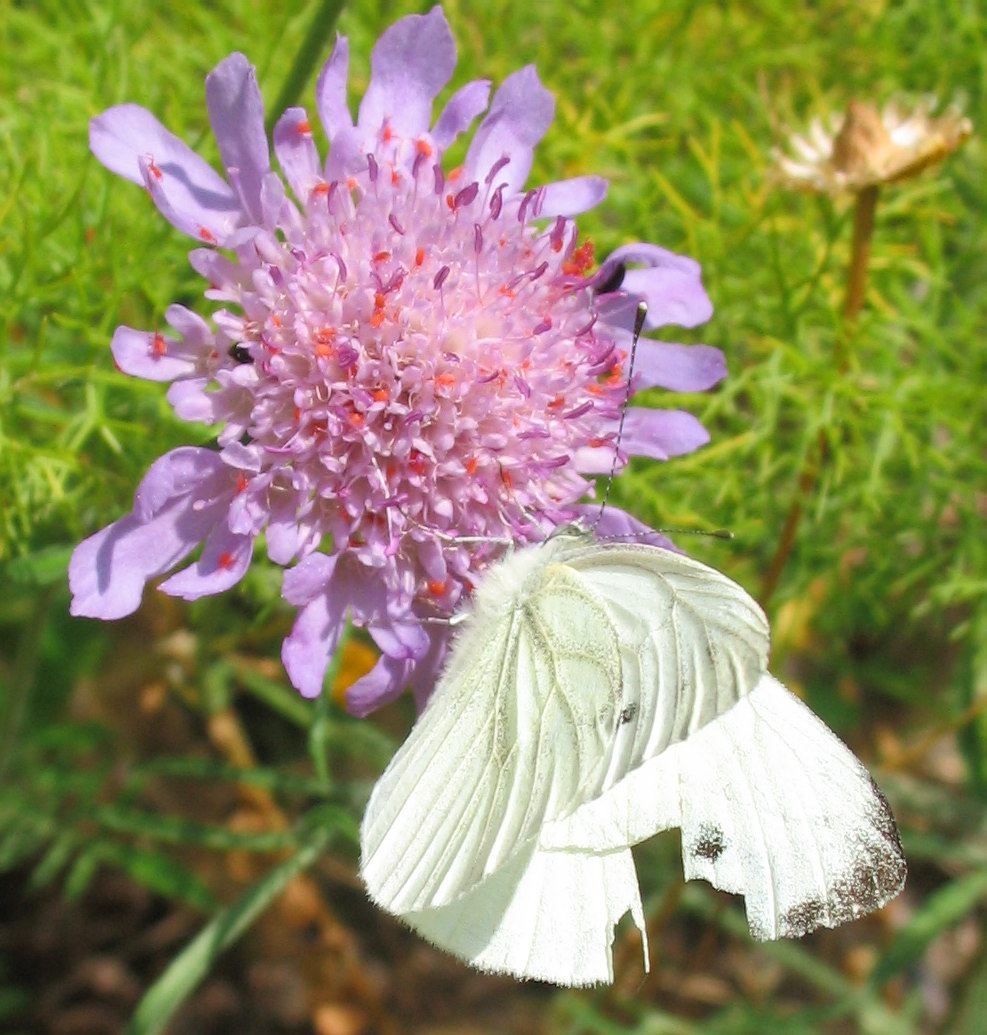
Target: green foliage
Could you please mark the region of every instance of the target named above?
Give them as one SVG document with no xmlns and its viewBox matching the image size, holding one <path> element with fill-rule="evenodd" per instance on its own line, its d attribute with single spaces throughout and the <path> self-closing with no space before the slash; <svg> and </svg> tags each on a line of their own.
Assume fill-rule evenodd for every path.
<svg viewBox="0 0 987 1035">
<path fill-rule="evenodd" d="M 638 463 L 615 486 L 614 499 L 654 525 L 733 529 L 734 544 L 697 539 L 685 545 L 753 589 L 768 565 L 803 469 L 823 436 L 827 452 L 774 604 L 779 669 L 867 760 L 899 769 L 887 783 L 914 870 L 901 912 L 855 936 L 873 959 L 866 982 L 845 975 L 836 942 L 751 947 L 749 966 L 777 968 L 784 1001 L 763 1001 L 736 986 L 729 1002 L 674 1010 L 657 994 L 563 993 L 544 1016 L 558 1032 L 659 1033 L 873 1032 L 980 1031 L 987 994 L 984 962 L 957 976 L 947 1019 L 930 1017 L 919 989 L 928 984 L 933 950 L 963 922 L 983 920 L 987 843 L 981 808 L 987 795 L 987 544 L 985 537 L 987 331 L 984 148 L 977 136 L 941 169 L 884 191 L 878 212 L 867 307 L 850 344 L 849 370 L 834 365 L 851 219 L 845 203 L 788 194 L 771 185 L 771 148 L 815 113 L 842 108 L 850 97 L 883 99 L 900 90 L 964 99 L 976 129 L 987 126 L 985 19 L 972 0 L 875 0 L 813 4 L 665 1 L 470 4 L 447 2 L 461 58 L 452 89 L 479 75 L 496 80 L 530 60 L 557 97 L 557 119 L 535 161 L 534 183 L 595 172 L 612 180 L 608 201 L 579 221 L 601 256 L 621 243 L 646 239 L 699 257 L 717 314 L 708 326 L 678 336 L 723 347 L 731 375 L 718 391 L 674 401 L 699 415 L 713 434 L 711 446 L 668 464 Z M 410 715 L 357 723 L 326 699 L 313 706 L 290 691 L 277 665 L 277 645 L 289 622 L 275 572 L 260 567 L 228 598 L 170 610 L 148 601 L 145 625 L 106 626 L 69 619 L 63 573 L 73 544 L 127 508 L 144 469 L 168 447 L 209 440 L 209 431 L 177 423 L 159 387 L 116 373 L 107 347 L 116 324 L 157 328 L 172 301 L 209 312 L 181 239 L 138 189 L 111 176 L 87 155 L 86 121 L 109 104 L 135 100 L 215 161 L 201 89 L 205 72 L 233 49 L 252 57 L 269 103 L 286 89 L 314 113 L 308 29 L 332 2 L 131 4 L 118 0 L 0 5 L 0 295 L 0 872 L 26 873 L 32 892 L 82 896 L 100 868 L 117 868 L 164 898 L 211 914 L 223 897 L 200 873 L 201 856 L 240 850 L 267 860 L 269 875 L 214 917 L 147 996 L 131 1031 L 154 1032 L 290 876 L 315 860 L 324 833 L 339 833 L 348 859 L 365 794 Z M 175 753 L 131 743 L 141 720 L 122 720 L 113 692 L 135 697 L 157 679 L 186 727 Z M 234 796 L 246 790 L 269 795 L 292 821 L 280 829 L 241 831 L 192 807 L 207 791 Z M 413 3 L 350 5 L 339 25 L 352 41 L 351 98 L 363 93 L 373 38 Z M 679 909 L 735 949 L 748 943 L 740 915 L 699 886 L 686 891 Z M 221 757 L 204 731 L 227 709 L 241 716 L 258 756 L 242 765 Z M 674 851 L 642 870 L 650 904 L 667 894 Z M 0 1023 L 26 1005 L 0 964 Z M 190 657 L 177 660 L 161 645 L 177 630 L 194 634 Z M 192 787 L 182 808 L 161 806 L 161 787 Z M 329 805 L 319 829 L 297 820 L 314 801 Z M 134 635 L 147 640 L 142 660 L 127 646 Z"/>
<path fill-rule="evenodd" d="M 291 880 L 313 864 L 331 839 L 325 826 L 317 826 L 310 833 L 308 842 L 290 859 L 274 868 L 232 905 L 216 914 L 197 936 L 176 958 L 145 996 L 127 1029 L 126 1035 L 155 1035 L 165 1029 L 173 1014 L 208 973 L 219 955 L 234 944 Z"/>
</svg>

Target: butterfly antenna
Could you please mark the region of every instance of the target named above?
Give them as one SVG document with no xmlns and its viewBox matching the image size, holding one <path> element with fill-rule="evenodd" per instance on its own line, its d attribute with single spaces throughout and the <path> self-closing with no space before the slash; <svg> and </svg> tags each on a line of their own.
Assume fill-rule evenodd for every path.
<svg viewBox="0 0 987 1035">
<path fill-rule="evenodd" d="M 593 526 L 594 531 L 601 522 L 609 500 L 619 460 L 619 454 L 628 406 L 632 392 L 632 380 L 638 343 L 643 330 L 647 312 L 647 305 L 642 301 L 637 308 L 634 326 L 634 330 L 629 359 L 627 385 L 616 436 L 612 463 L 601 502 L 599 512 Z"/>
<path fill-rule="evenodd" d="M 733 532 L 727 529 L 715 529 L 711 530 L 691 528 L 679 528 L 665 527 L 656 530 L 663 534 L 692 534 L 726 540 L 733 540 L 735 537 Z"/>
</svg>

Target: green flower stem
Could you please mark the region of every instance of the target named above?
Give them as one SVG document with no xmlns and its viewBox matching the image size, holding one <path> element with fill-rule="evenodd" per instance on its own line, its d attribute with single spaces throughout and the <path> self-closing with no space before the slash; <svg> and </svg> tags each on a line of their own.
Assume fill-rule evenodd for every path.
<svg viewBox="0 0 987 1035">
<path fill-rule="evenodd" d="M 849 347 L 858 318 L 864 306 L 879 187 L 872 185 L 861 190 L 856 197 L 851 255 L 847 276 L 842 325 L 836 339 L 834 358 L 837 369 L 841 374 L 847 371 L 849 364 Z M 806 501 L 813 492 L 827 454 L 825 434 L 821 431 L 819 435 L 818 448 L 809 452 L 799 476 L 798 485 L 784 522 L 778 544 L 762 583 L 759 599 L 762 606 L 766 609 L 777 587 L 795 544 Z"/>
<path fill-rule="evenodd" d="M 331 44 L 333 37 L 332 32 L 346 0 L 323 0 L 312 21 L 281 90 L 267 117 L 268 136 L 273 132 L 275 122 L 286 109 L 296 104 L 306 83 L 317 65 L 321 62 L 326 47 Z"/>
</svg>

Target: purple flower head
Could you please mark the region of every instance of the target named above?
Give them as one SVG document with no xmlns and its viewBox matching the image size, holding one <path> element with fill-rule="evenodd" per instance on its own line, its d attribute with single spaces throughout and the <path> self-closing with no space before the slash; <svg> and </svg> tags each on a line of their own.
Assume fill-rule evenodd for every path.
<svg viewBox="0 0 987 1035">
<path fill-rule="evenodd" d="M 171 332 L 117 329 L 111 348 L 125 373 L 172 383 L 167 396 L 180 418 L 218 426 L 217 450 L 185 447 L 154 463 L 137 492 L 134 512 L 81 543 L 69 567 L 75 614 L 115 619 L 137 608 L 146 580 L 171 571 L 203 544 L 199 558 L 158 587 L 189 600 L 228 588 L 242 576 L 261 532 L 272 561 L 287 566 L 283 596 L 300 610 L 282 655 L 293 684 L 306 696 L 316 696 L 347 616 L 367 628 L 382 652 L 378 666 L 348 692 L 350 709 L 363 715 L 410 686 L 423 700 L 444 657 L 447 632 L 422 618 L 449 615 L 505 539 L 524 543 L 577 516 L 594 474 L 610 470 L 619 415 L 628 393 L 627 358 L 636 306 L 648 302 L 647 326 L 700 324 L 712 313 L 696 262 L 643 243 L 618 249 L 593 273 L 592 245 L 578 243 L 573 217 L 604 198 L 606 182 L 589 175 L 526 190 L 534 148 L 551 123 L 555 103 L 530 66 L 510 75 L 488 103 L 489 83 L 473 81 L 455 92 L 433 124 L 432 104 L 453 73 L 456 48 L 441 8 L 402 19 L 385 32 L 373 51 L 371 80 L 355 123 L 346 104 L 348 41 L 340 36 L 317 84 L 318 113 L 331 145 L 326 162 L 318 154 L 305 110 L 290 108 L 276 123 L 273 144 L 281 175 L 272 170 L 256 73 L 241 54 L 232 54 L 206 77 L 207 105 L 227 176 L 222 177 L 145 110 L 133 105 L 114 106 L 91 122 L 91 149 L 108 169 L 144 186 L 165 218 L 203 245 L 189 255 L 216 306 L 210 324 L 178 304 L 166 310 Z M 726 372 L 718 349 L 641 340 L 632 385 L 694 392 L 714 385 Z M 629 408 L 618 463 L 633 454 L 662 459 L 692 451 L 709 438 L 699 422 L 685 411 Z M 461 168 L 445 168 L 442 154 L 484 111 Z"/>
</svg>

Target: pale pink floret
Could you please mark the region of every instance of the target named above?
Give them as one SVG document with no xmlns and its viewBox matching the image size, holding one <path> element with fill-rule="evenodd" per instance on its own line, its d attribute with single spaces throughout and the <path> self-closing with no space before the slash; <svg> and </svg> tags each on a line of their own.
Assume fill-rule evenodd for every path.
<svg viewBox="0 0 987 1035">
<path fill-rule="evenodd" d="M 350 709 L 363 714 L 410 686 L 424 698 L 444 655 L 448 630 L 420 620 L 450 614 L 504 541 L 526 542 L 577 516 L 594 472 L 610 470 L 619 415 L 627 394 L 627 355 L 637 303 L 648 302 L 648 327 L 703 323 L 712 312 L 695 262 L 647 244 L 618 249 L 591 277 L 592 249 L 578 245 L 572 217 L 604 198 L 606 182 L 586 176 L 525 191 L 534 149 L 553 119 L 554 102 L 530 66 L 509 77 L 496 93 L 458 171 L 444 168 L 441 154 L 488 106 L 489 83 L 471 82 L 455 93 L 433 126 L 431 106 L 455 68 L 455 44 L 441 11 L 395 23 L 374 48 L 371 80 L 355 123 L 346 105 L 347 42 L 340 36 L 317 84 L 318 112 L 331 144 L 327 162 L 319 157 L 305 111 L 289 108 L 275 125 L 274 151 L 293 198 L 271 167 L 255 73 L 243 55 L 233 54 L 207 77 L 207 104 L 227 176 L 224 180 L 141 107 L 121 105 L 92 120 L 91 147 L 104 166 L 146 187 L 168 221 L 206 245 L 189 256 L 218 304 L 211 326 L 179 305 L 166 311 L 172 333 L 118 328 L 111 347 L 122 371 L 171 384 L 169 399 L 181 418 L 219 425 L 217 450 L 177 450 L 158 461 L 145 479 L 133 513 L 82 543 L 72 560 L 73 613 L 109 618 L 137 608 L 145 581 L 171 569 L 204 542 L 200 559 L 163 582 L 160 589 L 189 599 L 226 588 L 243 576 L 254 538 L 264 531 L 270 559 L 287 566 L 283 594 L 300 612 L 282 653 L 290 678 L 307 697 L 318 694 L 347 615 L 368 628 L 383 655 L 376 669 L 349 692 Z M 722 354 L 709 346 L 668 345 L 644 339 L 638 345 L 634 386 L 703 391 L 725 375 Z M 688 412 L 629 408 L 618 463 L 630 453 L 664 459 L 697 449 L 709 436 Z"/>
</svg>

